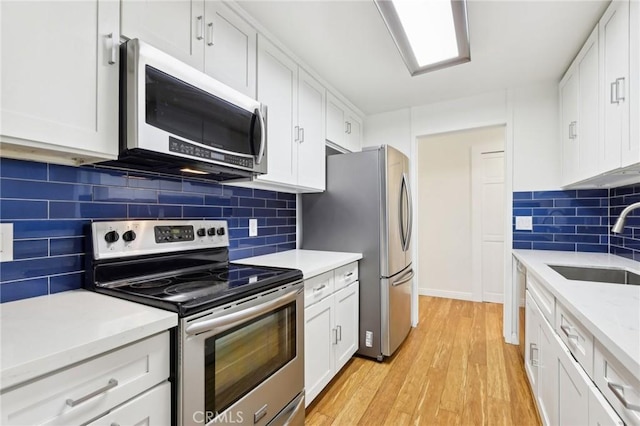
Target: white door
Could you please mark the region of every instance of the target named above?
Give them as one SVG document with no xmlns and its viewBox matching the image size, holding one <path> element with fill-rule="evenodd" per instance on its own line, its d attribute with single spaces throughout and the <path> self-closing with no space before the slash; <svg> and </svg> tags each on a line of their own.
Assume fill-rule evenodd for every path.
<svg viewBox="0 0 640 426">
<path fill-rule="evenodd" d="M 2 135 L 47 144 L 54 150 L 91 153 L 103 158 L 116 158 L 118 149 L 118 95 L 119 61 L 117 48 L 119 41 L 119 3 L 106 0 L 78 1 L 0 1 L 1 31 L 2 94 L 1 105 Z"/>
<path fill-rule="evenodd" d="M 204 0 L 123 0 L 121 13 L 122 35 L 130 39 L 137 38 L 188 64 L 197 69 L 203 70 L 204 40 L 205 21 L 204 16 Z"/>
<path fill-rule="evenodd" d="M 474 299 L 478 300 L 502 303 L 504 296 L 504 230 L 505 226 L 504 205 L 504 162 L 503 141 L 481 146 L 472 147 L 472 205 L 474 220 L 474 251 L 473 255 L 474 271 Z"/>
<path fill-rule="evenodd" d="M 255 99 L 256 95 L 256 47 L 257 31 L 227 5 L 219 1 L 210 0 L 205 2 L 205 42 L 204 69 L 206 73 L 235 89 Z"/>
<path fill-rule="evenodd" d="M 268 174 L 258 177 L 259 180 L 263 180 L 294 185 L 297 185 L 297 143 L 294 143 L 294 132 L 297 121 L 297 112 L 294 106 L 294 102 L 297 97 L 297 64 L 276 47 L 264 38 L 259 36 L 258 65 L 258 100 L 267 106 L 267 148 Z"/>
<path fill-rule="evenodd" d="M 305 330 L 304 348 L 305 360 L 305 405 L 308 406 L 319 393 L 330 381 L 334 374 L 335 369 L 334 346 L 336 344 L 337 336 L 334 330 L 334 296 L 326 298 L 319 302 L 305 308 Z"/>
<path fill-rule="evenodd" d="M 299 129 L 297 137 L 298 149 L 298 185 L 300 186 L 322 190 L 326 188 L 325 169 L 325 91 L 323 86 L 300 67 L 298 73 L 298 123 Z"/>
<path fill-rule="evenodd" d="M 336 372 L 341 369 L 358 349 L 359 315 L 359 282 L 355 282 L 344 288 L 334 294 L 336 329 L 338 342 L 336 346 L 335 357 L 335 366 Z"/>
</svg>

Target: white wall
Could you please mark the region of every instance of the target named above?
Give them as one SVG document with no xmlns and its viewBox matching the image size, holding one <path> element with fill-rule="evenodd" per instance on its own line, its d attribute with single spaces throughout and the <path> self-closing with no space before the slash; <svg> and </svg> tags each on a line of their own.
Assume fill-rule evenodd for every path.
<svg viewBox="0 0 640 426">
<path fill-rule="evenodd" d="M 449 133 L 419 138 L 417 143 L 418 179 L 418 211 L 420 216 L 417 242 L 420 256 L 417 263 L 420 274 L 418 289 L 420 294 L 471 300 L 473 295 L 472 256 L 471 147 L 493 143 L 504 147 L 504 127 L 500 126 Z"/>
<path fill-rule="evenodd" d="M 411 156 L 411 109 L 408 108 L 395 111 L 367 116 L 364 121 L 364 127 L 363 146 L 377 146 L 385 144 L 390 145 L 399 150 L 409 157 Z"/>
</svg>

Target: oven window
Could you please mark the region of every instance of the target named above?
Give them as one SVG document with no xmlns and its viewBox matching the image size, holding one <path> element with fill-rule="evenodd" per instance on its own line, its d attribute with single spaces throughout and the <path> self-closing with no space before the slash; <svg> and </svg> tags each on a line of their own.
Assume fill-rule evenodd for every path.
<svg viewBox="0 0 640 426">
<path fill-rule="evenodd" d="M 151 125 L 177 136 L 215 148 L 221 149 L 235 153 L 254 155 L 255 148 L 252 141 L 256 130 L 254 114 L 169 75 L 146 64 L 145 72 L 146 122 Z M 259 133 L 256 139 L 259 143 Z"/>
<path fill-rule="evenodd" d="M 296 356 L 296 310 L 295 302 L 243 324 L 224 333 L 205 340 L 205 408 L 207 412 L 221 413 L 290 361 Z"/>
</svg>

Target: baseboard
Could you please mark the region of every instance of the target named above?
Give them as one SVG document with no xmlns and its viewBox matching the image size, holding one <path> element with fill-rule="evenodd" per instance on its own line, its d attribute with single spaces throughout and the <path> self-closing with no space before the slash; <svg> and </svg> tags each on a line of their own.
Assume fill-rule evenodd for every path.
<svg viewBox="0 0 640 426">
<path fill-rule="evenodd" d="M 419 295 L 445 298 L 456 299 L 460 300 L 473 301 L 472 293 L 468 292 L 462 292 L 442 290 L 436 289 L 422 288 L 418 288 Z"/>
<path fill-rule="evenodd" d="M 485 302 L 498 303 L 502 304 L 504 301 L 504 296 L 503 294 L 495 293 L 489 293 L 484 295 L 484 300 Z"/>
</svg>

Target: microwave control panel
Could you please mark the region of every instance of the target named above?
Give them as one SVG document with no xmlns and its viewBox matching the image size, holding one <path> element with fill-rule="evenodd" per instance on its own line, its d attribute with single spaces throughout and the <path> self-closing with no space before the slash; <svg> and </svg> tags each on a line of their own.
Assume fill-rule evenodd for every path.
<svg viewBox="0 0 640 426">
<path fill-rule="evenodd" d="M 213 150 L 205 148 L 171 137 L 169 139 L 169 151 L 178 153 L 207 160 L 212 160 L 229 164 L 249 169 L 253 169 L 254 165 L 254 159 L 230 154 L 217 152 Z"/>
</svg>

